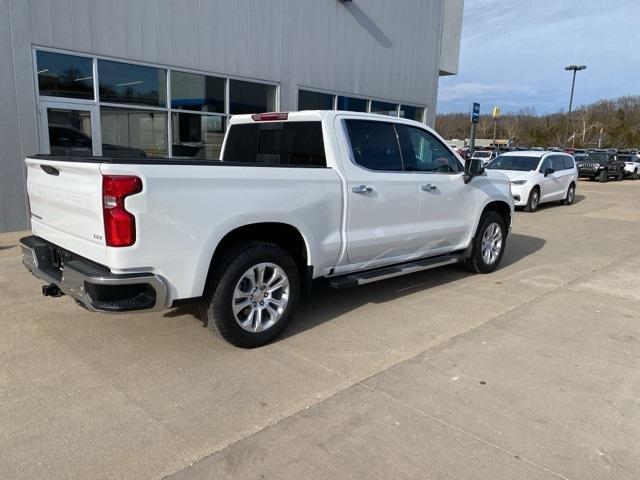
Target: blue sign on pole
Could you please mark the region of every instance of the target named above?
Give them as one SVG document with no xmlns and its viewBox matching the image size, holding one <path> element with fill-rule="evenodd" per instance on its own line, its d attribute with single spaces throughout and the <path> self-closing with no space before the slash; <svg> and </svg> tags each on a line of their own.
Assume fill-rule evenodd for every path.
<svg viewBox="0 0 640 480">
<path fill-rule="evenodd" d="M 475 101 L 472 105 L 471 120 L 472 123 L 477 123 L 479 122 L 480 114 L 480 104 L 476 102 Z"/>
</svg>

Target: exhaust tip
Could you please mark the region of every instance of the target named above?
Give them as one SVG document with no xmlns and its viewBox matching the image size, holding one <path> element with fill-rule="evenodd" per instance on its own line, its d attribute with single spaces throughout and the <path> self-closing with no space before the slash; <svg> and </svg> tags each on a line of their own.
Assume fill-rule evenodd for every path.
<svg viewBox="0 0 640 480">
<path fill-rule="evenodd" d="M 46 298 L 46 296 L 57 297 L 61 296 L 62 294 L 58 286 L 52 283 L 52 284 L 42 286 L 42 293 Z"/>
</svg>

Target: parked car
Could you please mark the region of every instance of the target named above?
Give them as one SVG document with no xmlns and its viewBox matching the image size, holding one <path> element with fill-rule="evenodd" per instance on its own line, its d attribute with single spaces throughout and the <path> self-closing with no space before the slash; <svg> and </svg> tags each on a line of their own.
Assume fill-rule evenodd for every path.
<svg viewBox="0 0 640 480">
<path fill-rule="evenodd" d="M 573 156 L 564 153 L 552 152 L 528 151 L 526 152 L 510 152 L 499 156 L 485 167 L 489 170 L 499 171 L 507 175 L 511 181 L 513 199 L 516 207 L 523 207 L 526 212 L 534 212 L 542 202 L 560 201 L 566 205 L 570 205 L 574 202 L 578 175 Z"/>
<path fill-rule="evenodd" d="M 619 151 L 618 156 L 619 160 L 624 162 L 625 164 L 624 170 L 625 176 L 635 180 L 640 178 L 640 156 L 637 151 L 633 150 L 629 150 L 627 151 Z"/>
<path fill-rule="evenodd" d="M 233 116 L 224 141 L 221 161 L 104 158 L 87 160 L 67 157 L 37 156 L 26 159 L 33 236 L 21 239 L 26 268 L 47 283 L 42 293 L 53 296 L 68 294 L 91 311 L 118 311 L 166 309 L 178 301 L 197 298 L 210 329 L 230 342 L 241 347 L 255 347 L 273 340 L 290 322 L 298 296 L 315 278 L 328 277 L 333 288 L 351 287 L 438 266 L 461 263 L 474 272 L 489 273 L 499 266 L 511 224 L 513 205 L 508 177 L 496 171 L 486 171 L 479 160 L 462 161 L 433 130 L 416 121 L 354 112 L 318 111 Z"/>
<path fill-rule="evenodd" d="M 607 182 L 610 177 L 621 181 L 624 177 L 625 162 L 618 159 L 617 154 L 615 150 L 591 150 L 586 153 L 585 158 L 577 163 L 578 172 L 580 178 L 588 178 L 591 180 L 598 180 L 601 182 Z"/>
<path fill-rule="evenodd" d="M 476 150 L 473 154 L 471 158 L 476 159 L 482 160 L 482 161 L 485 165 L 487 164 L 498 156 L 498 152 L 490 150 Z"/>
</svg>

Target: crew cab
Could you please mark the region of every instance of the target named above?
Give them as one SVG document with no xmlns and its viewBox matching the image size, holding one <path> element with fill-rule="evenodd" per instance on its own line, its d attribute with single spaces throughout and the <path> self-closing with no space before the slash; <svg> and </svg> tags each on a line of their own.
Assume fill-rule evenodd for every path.
<svg viewBox="0 0 640 480">
<path fill-rule="evenodd" d="M 415 121 L 361 113 L 334 111 L 309 111 L 234 116 L 230 121 L 219 161 L 198 161 L 177 159 L 35 156 L 26 159 L 28 192 L 33 235 L 22 239 L 23 262 L 32 273 L 46 282 L 42 292 L 55 297 L 65 293 L 90 310 L 113 312 L 166 309 L 183 300 L 197 300 L 210 329 L 238 347 L 257 347 L 274 339 L 288 324 L 301 291 L 309 288 L 313 279 L 326 277 L 334 288 L 352 287 L 437 266 L 461 263 L 474 272 L 489 273 L 499 267 L 511 224 L 513 204 L 508 177 L 485 169 L 480 161 L 462 161 L 431 128 Z"/>
<path fill-rule="evenodd" d="M 570 205 L 575 201 L 576 184 L 578 180 L 578 174 L 573 157 L 568 154 L 552 151 L 535 151 L 517 151 L 504 153 L 485 167 L 489 170 L 499 171 L 508 176 L 511 181 L 512 193 L 516 207 L 523 207 L 526 212 L 534 212 L 541 203 L 559 201 L 566 205 Z"/>
<path fill-rule="evenodd" d="M 606 150 L 591 150 L 586 153 L 585 158 L 577 163 L 578 172 L 580 178 L 588 178 L 591 180 L 597 180 L 603 183 L 608 181 L 609 177 L 621 181 L 624 177 L 625 162 L 618 159 L 617 152 Z"/>
</svg>

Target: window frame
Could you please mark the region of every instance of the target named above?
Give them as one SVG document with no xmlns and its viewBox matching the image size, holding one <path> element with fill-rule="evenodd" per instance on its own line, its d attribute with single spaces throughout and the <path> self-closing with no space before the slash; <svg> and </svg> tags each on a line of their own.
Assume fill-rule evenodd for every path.
<svg viewBox="0 0 640 480">
<path fill-rule="evenodd" d="M 171 107 L 171 72 L 177 72 L 222 78 L 224 82 L 224 113 L 214 112 L 191 111 L 189 112 L 198 115 L 221 116 L 225 125 L 225 133 L 232 115 L 230 111 L 230 80 L 237 80 L 261 84 L 275 88 L 274 96 L 275 110 L 279 110 L 281 103 L 281 86 L 279 82 L 267 80 L 242 77 L 238 76 L 200 70 L 112 57 L 33 44 L 31 47 L 36 111 L 40 113 L 42 102 L 55 102 L 66 103 L 70 105 L 91 107 L 97 109 L 97 124 L 92 126 L 93 135 L 98 141 L 98 148 L 94 149 L 94 156 L 102 156 L 102 150 L 100 110 L 101 106 L 133 110 L 148 110 L 166 113 L 167 119 L 165 129 L 165 133 L 167 145 L 167 159 L 184 157 L 173 157 L 172 134 L 172 124 L 171 119 L 174 112 L 188 112 L 183 109 L 176 109 Z M 150 67 L 165 70 L 166 74 L 166 85 L 165 89 L 166 103 L 164 107 L 100 101 L 98 60 L 110 61 L 138 66 Z M 37 51 L 87 58 L 92 61 L 93 84 L 93 99 L 40 95 L 37 71 Z M 38 127 L 37 132 L 38 145 L 42 145 L 43 134 Z"/>
</svg>

